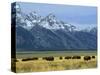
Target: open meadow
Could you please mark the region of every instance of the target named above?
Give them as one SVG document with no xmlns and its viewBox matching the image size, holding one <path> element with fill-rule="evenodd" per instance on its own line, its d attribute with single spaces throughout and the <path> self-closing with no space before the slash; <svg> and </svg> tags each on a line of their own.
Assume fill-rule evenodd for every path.
<svg viewBox="0 0 100 75">
<path fill-rule="evenodd" d="M 33 51 L 35 52 L 17 52 L 16 55 L 16 59 L 12 58 L 12 67 L 16 67 L 16 72 L 33 72 L 48 71 L 52 71 L 63 70 L 78 69 L 94 68 L 98 67 L 97 66 L 97 55 L 96 51 L 49 51 L 37 52 Z"/>
</svg>

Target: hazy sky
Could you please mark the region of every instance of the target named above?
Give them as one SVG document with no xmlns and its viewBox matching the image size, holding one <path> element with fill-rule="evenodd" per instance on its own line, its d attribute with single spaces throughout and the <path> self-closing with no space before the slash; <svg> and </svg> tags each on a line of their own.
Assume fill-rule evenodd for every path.
<svg viewBox="0 0 100 75">
<path fill-rule="evenodd" d="M 21 7 L 21 11 L 28 14 L 29 12 L 36 11 L 39 15 L 44 16 L 46 16 L 50 13 L 54 13 L 52 14 L 56 15 L 57 18 L 67 23 L 75 24 L 76 25 L 80 27 L 83 27 L 83 24 L 85 28 L 86 27 L 89 25 L 90 26 L 91 25 L 92 26 L 97 25 L 97 7 L 83 6 L 69 5 L 63 5 L 51 4 L 47 4 L 33 3 L 18 3 L 20 6 Z"/>
</svg>

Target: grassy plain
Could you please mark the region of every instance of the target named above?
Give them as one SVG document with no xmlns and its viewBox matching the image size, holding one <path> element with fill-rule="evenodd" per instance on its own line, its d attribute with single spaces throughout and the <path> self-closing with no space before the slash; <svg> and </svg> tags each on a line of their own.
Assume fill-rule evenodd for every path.
<svg viewBox="0 0 100 75">
<path fill-rule="evenodd" d="M 15 53 L 18 55 L 16 55 L 18 62 L 16 62 L 16 72 L 33 72 L 48 71 L 52 71 L 63 70 L 78 69 L 94 68 L 98 67 L 97 66 L 97 55 L 96 51 L 57 51 L 59 52 L 55 51 L 45 51 L 43 52 L 19 52 Z M 65 56 L 74 56 L 76 55 L 81 56 L 81 59 L 65 59 Z M 23 58 L 30 58 L 32 57 L 37 57 L 40 59 L 36 60 L 26 61 L 22 61 Z M 48 56 L 52 56 L 54 57 L 54 61 L 51 61 L 43 60 L 42 57 L 50 57 Z M 84 56 L 95 56 L 95 59 L 90 59 L 92 60 L 86 61 L 84 60 Z M 59 57 L 62 57 L 62 59 L 59 59 Z"/>
</svg>

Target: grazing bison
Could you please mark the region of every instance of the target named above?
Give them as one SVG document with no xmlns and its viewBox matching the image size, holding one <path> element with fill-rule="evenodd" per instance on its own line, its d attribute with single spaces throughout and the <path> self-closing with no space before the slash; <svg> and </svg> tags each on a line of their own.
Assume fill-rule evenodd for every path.
<svg viewBox="0 0 100 75">
<path fill-rule="evenodd" d="M 72 59 L 81 59 L 81 56 L 73 56 Z"/>
<path fill-rule="evenodd" d="M 43 57 L 43 60 L 52 61 L 54 61 L 54 57 L 50 56 L 52 57 Z"/>
<path fill-rule="evenodd" d="M 95 56 L 92 56 L 93 59 L 95 59 Z"/>
<path fill-rule="evenodd" d="M 61 60 L 64 58 L 60 57 L 58 58 Z"/>
<path fill-rule="evenodd" d="M 66 56 L 65 59 L 71 59 L 71 56 Z"/>
<path fill-rule="evenodd" d="M 29 61 L 34 60 L 38 60 L 38 58 L 36 57 L 32 57 L 34 58 L 30 58 L 22 59 L 22 61 Z"/>
<path fill-rule="evenodd" d="M 84 56 L 84 60 L 89 61 L 87 60 L 91 60 L 91 57 L 89 56 Z"/>
</svg>

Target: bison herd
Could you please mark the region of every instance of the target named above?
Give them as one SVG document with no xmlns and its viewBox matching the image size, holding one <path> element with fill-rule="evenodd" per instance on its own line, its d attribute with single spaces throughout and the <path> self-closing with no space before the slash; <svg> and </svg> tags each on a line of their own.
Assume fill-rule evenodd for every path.
<svg viewBox="0 0 100 75">
<path fill-rule="evenodd" d="M 65 59 L 81 59 L 81 56 L 66 56 Z"/>
<path fill-rule="evenodd" d="M 38 60 L 38 57 L 35 57 L 31 58 L 27 58 L 21 60 L 23 61 L 27 61 L 34 60 Z"/>
<path fill-rule="evenodd" d="M 67 56 L 63 57 L 61 56 L 60 55 L 59 60 L 67 59 L 65 60 L 74 59 L 81 59 L 81 56 Z M 55 57 L 51 56 L 47 57 L 42 57 L 42 60 L 50 61 L 54 61 Z M 83 59 L 84 61 L 88 61 L 92 59 L 95 59 L 97 57 L 93 56 L 84 56 Z M 38 57 L 34 57 L 32 58 L 27 58 L 20 60 L 23 61 L 28 61 L 35 60 L 39 60 L 39 58 Z M 16 60 L 14 61 L 18 62 L 18 60 Z"/>
</svg>

